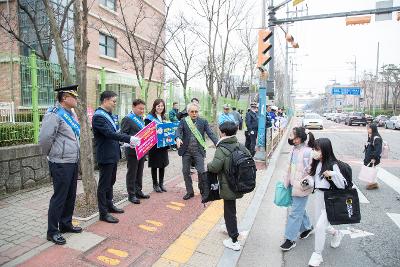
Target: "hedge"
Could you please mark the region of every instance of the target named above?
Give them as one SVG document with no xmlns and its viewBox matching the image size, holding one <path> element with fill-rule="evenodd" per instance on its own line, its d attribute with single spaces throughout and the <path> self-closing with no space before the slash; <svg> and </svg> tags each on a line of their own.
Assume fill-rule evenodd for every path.
<svg viewBox="0 0 400 267">
<path fill-rule="evenodd" d="M 10 146 L 15 145 L 26 144 L 33 143 L 33 124 L 31 123 L 1 123 L 0 126 L 0 147 Z"/>
</svg>

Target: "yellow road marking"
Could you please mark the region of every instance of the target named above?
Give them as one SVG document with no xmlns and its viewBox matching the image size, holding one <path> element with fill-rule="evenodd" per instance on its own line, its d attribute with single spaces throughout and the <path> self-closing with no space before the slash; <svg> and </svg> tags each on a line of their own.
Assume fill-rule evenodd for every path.
<svg viewBox="0 0 400 267">
<path fill-rule="evenodd" d="M 166 207 L 167 207 L 174 210 L 182 210 L 182 208 L 180 207 L 175 206 L 171 205 L 166 205 Z"/>
<path fill-rule="evenodd" d="M 147 231 L 152 232 L 154 232 L 158 229 L 155 227 L 143 225 L 139 225 L 139 229 L 140 228 Z"/>
<path fill-rule="evenodd" d="M 114 255 L 122 258 L 126 258 L 129 254 L 128 253 L 124 251 L 111 248 L 106 250 L 108 251 L 106 252 L 108 252 Z"/>
<path fill-rule="evenodd" d="M 98 256 L 97 259 L 102 262 L 103 262 L 108 265 L 115 266 L 119 264 L 120 262 L 120 260 L 111 258 L 104 256 Z"/>
<path fill-rule="evenodd" d="M 162 223 L 157 221 L 151 220 L 146 220 L 147 223 L 154 225 L 159 227 L 163 225 Z"/>
<path fill-rule="evenodd" d="M 169 202 L 172 204 L 176 206 L 183 207 L 185 207 L 185 204 L 177 202 Z"/>
</svg>

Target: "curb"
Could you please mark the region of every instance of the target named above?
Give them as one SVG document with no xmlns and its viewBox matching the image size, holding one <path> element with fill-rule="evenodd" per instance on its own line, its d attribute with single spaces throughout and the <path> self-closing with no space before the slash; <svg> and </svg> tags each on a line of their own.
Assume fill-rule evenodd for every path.
<svg viewBox="0 0 400 267">
<path fill-rule="evenodd" d="M 248 229 L 250 233 L 250 231 L 253 225 L 260 206 L 273 174 L 277 164 L 278 159 L 283 147 L 283 143 L 286 141 L 289 131 L 287 130 L 283 136 L 272 156 L 269 162 L 267 169 L 266 174 L 256 192 L 249 206 L 248 207 L 240 226 L 241 229 Z M 217 266 L 220 267 L 227 267 L 236 266 L 243 250 L 243 248 L 239 251 L 234 251 L 225 247 L 223 254 L 220 259 Z M 288 125 L 287 129 L 290 129 L 292 124 L 293 120 L 291 120 Z M 245 246 L 245 239 L 242 245 Z"/>
</svg>

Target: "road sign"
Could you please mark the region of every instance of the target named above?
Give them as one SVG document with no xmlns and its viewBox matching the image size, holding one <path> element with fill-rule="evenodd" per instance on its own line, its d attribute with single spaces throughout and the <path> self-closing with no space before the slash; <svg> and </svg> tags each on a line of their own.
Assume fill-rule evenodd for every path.
<svg viewBox="0 0 400 267">
<path fill-rule="evenodd" d="M 331 94 L 334 95 L 353 95 L 360 96 L 361 92 L 361 88 L 359 87 L 332 87 L 331 90 Z"/>
<path fill-rule="evenodd" d="M 293 6 L 295 6 L 299 4 L 305 0 L 293 0 Z"/>
</svg>

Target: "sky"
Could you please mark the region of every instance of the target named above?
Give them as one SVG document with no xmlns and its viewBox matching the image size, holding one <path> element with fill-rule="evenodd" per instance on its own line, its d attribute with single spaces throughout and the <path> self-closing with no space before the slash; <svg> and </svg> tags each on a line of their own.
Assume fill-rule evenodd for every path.
<svg viewBox="0 0 400 267">
<path fill-rule="evenodd" d="M 326 85 L 331 84 L 335 81 L 341 84 L 351 84 L 354 79 L 354 62 L 356 58 L 357 80 L 361 79 L 364 71 L 375 73 L 377 58 L 377 43 L 380 43 L 379 64 L 395 64 L 400 65 L 400 21 L 394 20 L 375 22 L 373 15 L 370 24 L 351 26 L 345 26 L 345 18 L 339 18 L 299 22 L 289 25 L 289 31 L 301 47 L 297 49 L 289 49 L 289 57 L 293 59 L 294 65 L 294 90 L 299 91 L 311 91 L 315 93 L 323 92 Z M 322 0 L 306 0 L 297 6 L 297 10 L 308 8 L 308 14 L 313 15 L 369 9 L 375 8 L 376 0 L 336 0 L 332 1 Z M 254 28 L 261 27 L 261 6 L 262 0 L 248 0 L 247 2 L 252 8 L 248 17 Z M 276 34 L 275 51 L 275 60 L 284 65 L 285 46 L 284 33 L 280 28 L 276 28 Z M 185 12 L 189 17 L 196 16 L 192 10 L 185 5 L 186 0 L 175 0 L 173 12 Z M 286 7 L 282 7 L 275 17 L 279 18 L 286 18 Z M 203 82 L 200 78 L 191 82 L 197 86 Z M 400 6 L 400 0 L 393 0 L 393 6 Z M 234 35 L 232 41 L 239 42 L 238 35 Z M 296 10 L 290 2 L 290 11 Z M 274 0 L 275 5 L 284 0 Z M 297 16 L 306 15 L 305 10 L 302 15 L 299 11 Z M 257 28 L 252 32 L 257 36 Z"/>
</svg>

